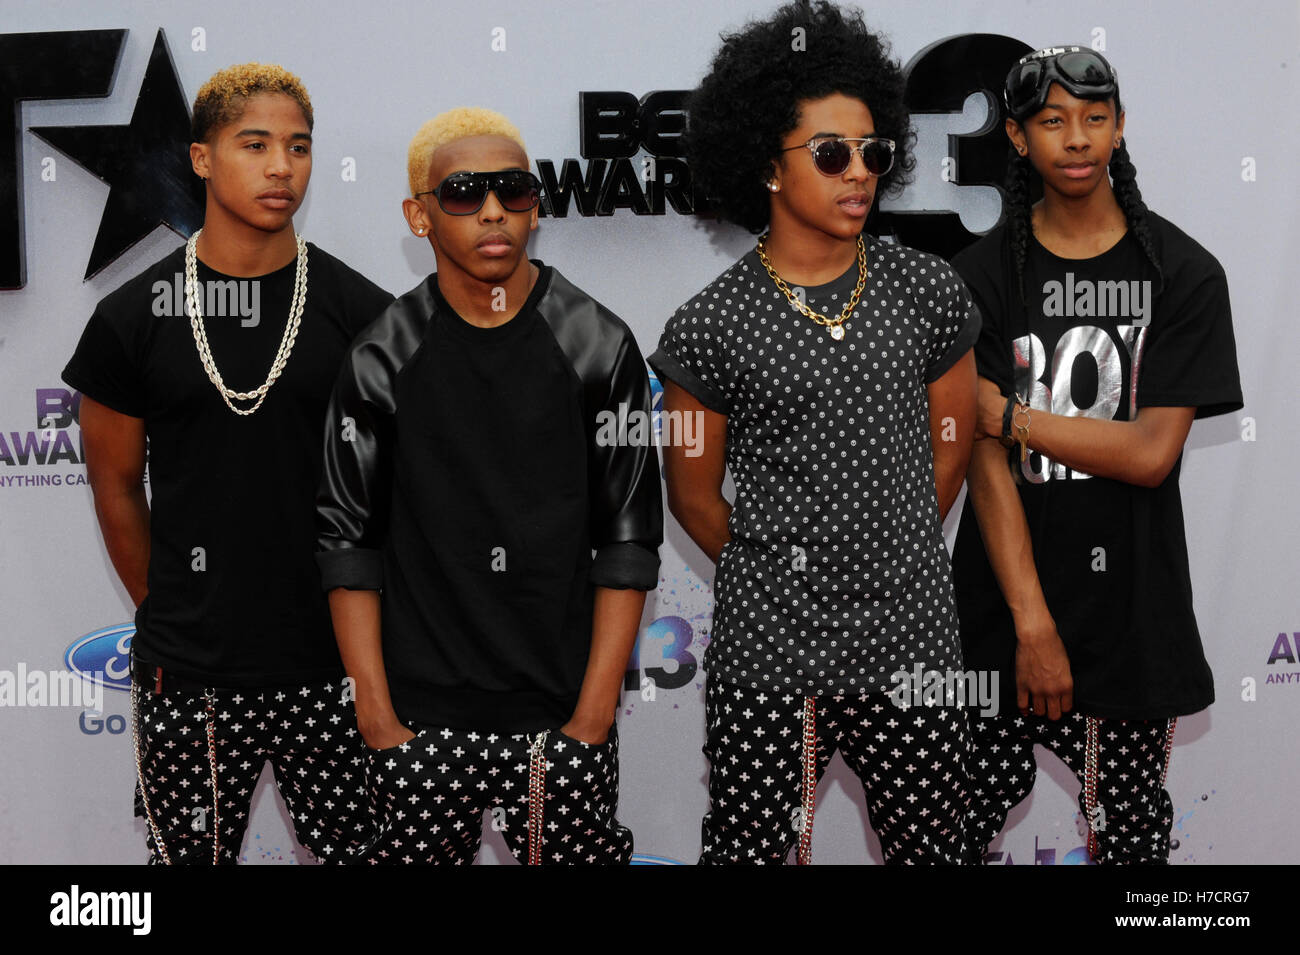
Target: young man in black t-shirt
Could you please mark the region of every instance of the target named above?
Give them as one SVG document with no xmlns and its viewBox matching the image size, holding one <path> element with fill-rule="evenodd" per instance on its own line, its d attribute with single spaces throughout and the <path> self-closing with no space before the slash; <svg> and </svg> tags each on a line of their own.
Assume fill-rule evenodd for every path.
<svg viewBox="0 0 1300 955">
<path fill-rule="evenodd" d="M 354 344 L 341 372 L 328 415 L 324 477 L 319 502 L 319 560 L 345 667 L 356 682 L 356 719 L 369 747 L 370 789 L 380 831 L 360 859 L 372 863 L 470 863 L 477 854 L 485 811 L 521 863 L 628 863 L 632 834 L 617 822 L 618 759 L 615 711 L 647 591 L 657 586 L 662 520 L 656 453 L 649 444 L 610 444 L 597 424 L 605 413 L 650 414 L 649 379 L 634 336 L 624 323 L 550 267 L 526 257 L 528 233 L 536 227 L 540 184 L 529 171 L 520 132 L 504 117 L 488 110 L 461 108 L 434 117 L 413 137 L 408 158 L 411 195 L 402 207 L 413 234 L 430 238 L 439 270 L 395 302 Z"/>
<path fill-rule="evenodd" d="M 981 381 L 979 433 L 968 477 L 970 494 L 953 555 L 966 666 L 1000 672 L 1004 694 L 999 715 L 976 719 L 970 830 L 973 854 L 982 856 L 1014 806 L 1031 792 L 1036 774 L 1033 743 L 1049 747 L 1079 778 L 1091 853 L 1099 862 L 1167 862 L 1173 806 L 1164 785 L 1177 717 L 1199 711 L 1214 701 L 1213 684 L 1195 621 L 1178 480 L 1183 446 L 1193 420 L 1242 408 L 1226 277 L 1214 257 L 1182 231 L 1144 207 L 1124 140 L 1124 117 L 1113 71 L 1103 57 L 1088 48 L 1063 46 L 1024 57 L 1007 78 L 1008 134 L 1015 150 L 1008 181 L 1007 221 L 953 260 L 985 317 L 976 355 Z M 1031 182 L 1041 179 L 1044 199 L 1031 208 L 1028 199 Z"/>
<path fill-rule="evenodd" d="M 703 418 L 702 455 L 667 446 L 664 453 L 671 511 L 716 568 L 716 602 L 705 666 L 710 805 L 702 826 L 702 863 L 783 863 L 797 841 L 799 863 L 809 862 L 816 785 L 837 748 L 863 783 L 870 817 L 888 863 L 959 863 L 964 857 L 966 718 L 957 701 L 908 690 L 915 671 L 953 678 L 960 669 L 956 611 L 941 522 L 961 486 L 974 425 L 975 371 L 971 350 L 980 320 L 954 271 L 933 256 L 870 238 L 863 230 L 878 193 L 901 185 L 911 164 L 901 71 L 860 17 L 818 4 L 791 6 L 727 39 L 691 103 L 687 153 L 702 191 L 721 200 L 720 216 L 764 235 L 752 250 L 674 313 L 650 362 L 665 383 L 664 408 Z M 721 495 L 726 467 L 736 481 L 735 507 Z M 791 47 L 792 35 L 805 38 L 807 51 Z"/>
<path fill-rule="evenodd" d="M 81 393 L 80 418 L 97 516 L 113 566 L 138 610 L 132 648 L 132 695 L 138 814 L 145 816 L 151 863 L 234 864 L 242 845 L 252 791 L 269 758 L 299 841 L 323 861 L 334 861 L 365 833 L 364 756 L 313 556 L 313 502 L 321 465 L 320 435 L 329 394 L 348 343 L 393 297 L 333 257 L 295 235 L 292 218 L 302 201 L 311 171 L 311 103 L 299 79 L 276 65 L 246 64 L 217 72 L 199 91 L 194 108 L 191 162 L 206 185 L 205 225 L 187 243 L 105 298 L 92 316 L 62 378 Z M 144 491 L 147 445 L 151 501 Z"/>
</svg>

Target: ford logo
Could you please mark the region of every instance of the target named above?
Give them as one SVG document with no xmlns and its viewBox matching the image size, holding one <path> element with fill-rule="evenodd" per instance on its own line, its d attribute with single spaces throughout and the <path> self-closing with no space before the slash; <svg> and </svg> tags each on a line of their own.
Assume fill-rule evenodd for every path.
<svg viewBox="0 0 1300 955">
<path fill-rule="evenodd" d="M 88 681 L 128 692 L 131 685 L 129 662 L 130 643 L 136 629 L 134 624 L 120 624 L 98 630 L 80 638 L 67 649 L 64 660 L 66 669 Z"/>
</svg>

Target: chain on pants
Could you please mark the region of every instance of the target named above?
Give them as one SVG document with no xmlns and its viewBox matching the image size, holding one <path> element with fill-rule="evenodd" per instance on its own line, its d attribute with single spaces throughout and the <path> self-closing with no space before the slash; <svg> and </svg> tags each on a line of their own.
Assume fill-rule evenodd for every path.
<svg viewBox="0 0 1300 955">
<path fill-rule="evenodd" d="M 136 685 L 139 776 L 136 787 L 136 814 L 145 817 L 151 864 L 213 864 L 214 835 L 218 836 L 218 864 L 235 864 L 244 839 L 252 795 L 265 763 L 269 759 L 299 842 L 323 862 L 340 862 L 349 848 L 361 845 L 370 837 L 365 788 L 365 746 L 356 727 L 352 702 L 344 702 L 342 685 L 334 681 L 297 687 L 210 690 L 211 721 L 208 700 L 203 693 L 168 692 L 158 695 L 149 687 Z M 216 769 L 215 807 L 212 763 Z"/>
<path fill-rule="evenodd" d="M 819 781 L 836 748 L 864 785 L 869 815 L 888 863 L 960 863 L 964 856 L 964 816 L 966 809 L 966 714 L 958 707 L 916 705 L 903 710 L 883 693 L 856 697 L 817 697 L 815 701 L 815 779 Z M 706 692 L 707 737 L 704 751 L 710 762 L 710 807 L 704 818 L 702 864 L 781 864 L 812 821 L 811 805 L 803 805 L 806 698 L 792 691 L 750 688 L 709 679 Z"/>
<path fill-rule="evenodd" d="M 1089 760 L 1089 718 L 1075 711 L 1056 721 L 1033 715 L 973 717 L 972 796 L 968 827 L 973 855 L 981 859 L 1004 825 L 1009 811 L 1032 792 L 1037 770 L 1033 748 L 1036 743 L 1054 752 L 1080 780 L 1079 806 L 1089 826 L 1093 857 L 1100 863 L 1167 863 L 1173 815 L 1172 801 L 1164 786 L 1175 720 L 1130 721 L 1091 718 L 1096 743 L 1095 760 Z M 1095 775 L 1090 780 L 1089 763 L 1095 764 Z"/>
<path fill-rule="evenodd" d="M 536 734 L 510 734 L 408 725 L 417 735 L 407 742 L 385 750 L 368 750 L 369 786 L 378 836 L 358 854 L 357 860 L 373 864 L 470 864 L 478 853 L 485 813 L 490 813 L 490 825 L 502 832 L 516 860 L 526 864 L 628 864 L 633 853 L 632 833 L 615 819 L 618 794 L 618 742 L 616 726 L 604 744 L 586 744 L 554 730 Z"/>
</svg>

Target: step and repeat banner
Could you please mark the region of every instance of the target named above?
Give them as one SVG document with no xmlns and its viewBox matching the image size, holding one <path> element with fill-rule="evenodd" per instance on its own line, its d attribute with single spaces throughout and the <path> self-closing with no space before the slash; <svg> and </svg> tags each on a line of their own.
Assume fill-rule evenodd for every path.
<svg viewBox="0 0 1300 955">
<path fill-rule="evenodd" d="M 500 109 L 520 126 L 546 194 L 532 251 L 623 317 L 648 355 L 672 311 L 753 245 L 752 235 L 697 216 L 688 170 L 675 145 L 684 94 L 702 77 L 722 33 L 773 11 L 772 1 L 570 0 L 562 5 L 509 2 L 281 3 L 2 3 L 0 12 L 0 219 L 0 538 L 0 862 L 137 863 L 146 860 L 143 823 L 132 814 L 133 765 L 126 663 L 134 613 L 102 546 L 87 480 L 75 395 L 59 377 L 97 300 L 179 245 L 201 222 L 200 196 L 169 171 L 168 143 L 188 141 L 188 104 L 214 70 L 248 60 L 280 63 L 303 78 L 315 106 L 314 175 L 295 225 L 302 234 L 396 294 L 415 286 L 435 265 L 428 244 L 411 236 L 402 217 L 408 140 L 424 120 L 457 104 Z M 1184 455 L 1182 482 L 1196 608 L 1218 702 L 1179 724 L 1167 783 L 1175 808 L 1174 863 L 1293 863 L 1300 850 L 1289 807 L 1300 782 L 1292 729 L 1300 712 L 1300 603 L 1296 596 L 1296 369 L 1300 362 L 1295 276 L 1300 247 L 1294 104 L 1300 96 L 1300 29 L 1294 0 L 1245 4 L 985 1 L 978 3 L 866 3 L 864 13 L 908 70 L 917 137 L 915 184 L 883 205 L 877 229 L 920 247 L 949 252 L 999 221 L 1001 194 L 972 170 L 1006 152 L 993 94 L 1011 59 L 1032 48 L 1072 42 L 1102 50 L 1119 71 L 1127 138 L 1147 205 L 1182 228 L 1219 258 L 1229 279 L 1246 407 L 1194 425 Z M 621 820 L 633 829 L 641 862 L 694 863 L 706 801 L 702 656 L 710 635 L 713 566 L 668 516 L 659 591 L 650 593 L 621 708 Z M 1043 750 L 1038 783 L 987 857 L 990 864 L 1079 864 L 1087 860 L 1075 780 Z M 813 859 L 826 864 L 882 861 L 857 780 L 837 756 L 819 790 Z M 257 788 L 242 858 L 251 864 L 305 862 L 267 771 Z M 508 862 L 506 844 L 488 826 L 479 862 Z"/>
</svg>

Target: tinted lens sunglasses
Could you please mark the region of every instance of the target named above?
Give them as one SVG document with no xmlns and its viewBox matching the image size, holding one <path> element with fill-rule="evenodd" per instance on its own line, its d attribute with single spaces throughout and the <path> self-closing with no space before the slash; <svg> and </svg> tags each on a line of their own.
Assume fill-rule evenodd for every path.
<svg viewBox="0 0 1300 955">
<path fill-rule="evenodd" d="M 864 138 L 826 137 L 814 137 L 805 143 L 783 149 L 789 151 L 806 147 L 810 150 L 816 168 L 823 174 L 829 176 L 841 176 L 849 167 L 853 149 L 858 151 L 869 174 L 876 177 L 885 175 L 893 166 L 895 142 L 887 138 L 872 136 Z"/>
<path fill-rule="evenodd" d="M 447 177 L 433 189 L 416 194 L 416 198 L 433 193 L 443 213 L 456 216 L 470 215 L 479 211 L 484 204 L 489 190 L 493 192 L 504 209 L 509 212 L 528 212 L 540 202 L 541 182 L 530 172 L 523 170 L 504 170 L 493 172 L 458 172 Z"/>
</svg>

